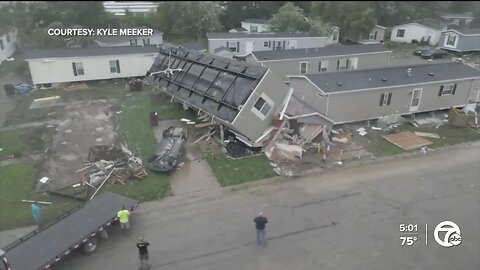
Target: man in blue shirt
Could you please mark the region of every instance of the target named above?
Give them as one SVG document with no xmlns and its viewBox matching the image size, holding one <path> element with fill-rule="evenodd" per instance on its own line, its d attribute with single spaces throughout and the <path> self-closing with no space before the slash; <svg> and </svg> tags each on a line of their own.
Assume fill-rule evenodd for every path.
<svg viewBox="0 0 480 270">
<path fill-rule="evenodd" d="M 257 235 L 257 244 L 260 245 L 266 246 L 267 244 L 265 234 L 265 226 L 268 222 L 268 219 L 260 212 L 258 216 L 254 218 L 253 222 L 254 221 L 256 225 Z"/>
<path fill-rule="evenodd" d="M 36 203 L 32 203 L 31 207 L 32 213 L 32 215 L 38 227 L 41 227 L 42 208 L 41 206 L 40 206 Z"/>
</svg>

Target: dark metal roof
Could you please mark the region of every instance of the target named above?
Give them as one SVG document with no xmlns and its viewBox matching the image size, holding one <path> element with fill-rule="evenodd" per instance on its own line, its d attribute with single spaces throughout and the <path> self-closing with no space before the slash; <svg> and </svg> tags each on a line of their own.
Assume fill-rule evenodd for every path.
<svg viewBox="0 0 480 270">
<path fill-rule="evenodd" d="M 308 33 L 302 32 L 295 33 L 279 32 L 274 33 L 266 32 L 242 32 L 238 33 L 220 32 L 216 32 L 214 33 L 207 33 L 207 38 L 210 39 L 220 39 L 243 38 L 273 38 L 296 37 L 320 37 L 320 36 Z"/>
<path fill-rule="evenodd" d="M 264 24 L 268 24 L 269 20 L 265 19 L 246 19 L 241 22 L 244 22 L 249 23 Z"/>
<path fill-rule="evenodd" d="M 278 60 L 287 59 L 307 58 L 316 57 L 321 57 L 339 55 L 347 55 L 364 53 L 385 52 L 391 51 L 387 49 L 381 44 L 372 44 L 370 45 L 334 45 L 321 48 L 293 49 L 289 50 L 269 51 L 255 51 L 251 53 L 260 61 Z"/>
<path fill-rule="evenodd" d="M 206 48 L 204 44 L 202 42 L 198 41 L 199 42 L 190 42 L 178 44 L 181 46 L 190 49 L 201 50 L 206 50 Z"/>
<path fill-rule="evenodd" d="M 158 52 L 158 48 L 155 46 L 120 46 L 116 47 L 99 47 L 77 48 L 67 48 L 45 49 L 41 49 L 31 50 L 26 52 L 25 60 L 31 59 L 54 58 L 82 57 L 92 56 L 115 55 L 137 54 L 148 53 L 154 53 Z"/>
<path fill-rule="evenodd" d="M 362 90 L 367 90 L 372 88 L 391 87 L 405 85 L 418 84 L 428 82 L 444 81 L 476 77 L 480 78 L 480 71 L 458 62 L 449 62 L 438 64 L 428 64 L 408 66 L 400 66 L 385 68 L 341 72 L 323 73 L 305 76 L 323 91 L 327 93 Z M 407 73 L 408 67 L 412 69 L 410 78 Z M 430 72 L 434 76 L 429 76 Z M 387 81 L 382 81 L 383 77 Z"/>
<path fill-rule="evenodd" d="M 229 123 L 231 123 L 247 100 L 253 92 L 268 69 L 264 67 L 222 57 L 216 56 L 211 54 L 169 45 L 160 45 L 159 53 L 147 75 L 146 79 L 148 83 L 161 87 L 169 94 L 185 102 L 189 105 L 201 110 L 209 113 Z M 175 69 L 181 68 L 183 71 L 176 71 L 172 77 L 164 73 L 154 73 L 167 69 L 168 65 L 170 51 L 171 53 L 171 61 L 170 68 Z"/>
</svg>

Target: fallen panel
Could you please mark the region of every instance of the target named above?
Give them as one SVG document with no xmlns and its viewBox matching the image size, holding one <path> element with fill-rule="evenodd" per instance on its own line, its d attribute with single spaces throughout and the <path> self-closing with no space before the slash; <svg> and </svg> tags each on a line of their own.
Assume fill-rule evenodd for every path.
<svg viewBox="0 0 480 270">
<path fill-rule="evenodd" d="M 432 142 L 413 133 L 406 131 L 408 132 L 403 132 L 396 134 L 392 134 L 383 136 L 383 138 L 406 151 L 415 149 L 424 146 L 432 144 Z"/>
</svg>

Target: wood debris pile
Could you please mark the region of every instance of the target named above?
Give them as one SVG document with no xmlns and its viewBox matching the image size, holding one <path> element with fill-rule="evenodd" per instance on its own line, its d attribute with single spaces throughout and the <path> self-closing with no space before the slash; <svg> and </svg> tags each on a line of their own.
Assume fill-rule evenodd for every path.
<svg viewBox="0 0 480 270">
<path fill-rule="evenodd" d="M 102 185 L 106 182 L 113 184 L 117 183 L 125 185 L 127 180 L 132 179 L 143 179 L 147 174 L 143 166 L 143 162 L 140 158 L 133 156 L 132 152 L 125 147 L 109 146 L 95 146 L 91 148 L 88 160 L 83 168 L 76 171 L 77 174 L 81 172 L 83 177 L 82 182 L 90 186 L 96 187 Z"/>
</svg>

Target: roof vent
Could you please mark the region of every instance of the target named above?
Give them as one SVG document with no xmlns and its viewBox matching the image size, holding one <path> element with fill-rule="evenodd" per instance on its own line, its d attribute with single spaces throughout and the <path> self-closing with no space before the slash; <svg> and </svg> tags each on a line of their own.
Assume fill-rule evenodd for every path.
<svg viewBox="0 0 480 270">
<path fill-rule="evenodd" d="M 434 73 L 430 72 L 427 74 L 430 76 L 434 76 Z"/>
<path fill-rule="evenodd" d="M 344 85 L 340 82 L 337 82 L 338 87 L 339 86 L 340 86 Z"/>
<path fill-rule="evenodd" d="M 369 81 L 372 81 L 372 78 L 369 78 Z"/>
<path fill-rule="evenodd" d="M 388 80 L 385 78 L 380 79 L 385 82 Z"/>
<path fill-rule="evenodd" d="M 407 74 L 410 78 L 412 75 L 412 69 L 410 68 L 409 69 L 408 67 Z"/>
</svg>

